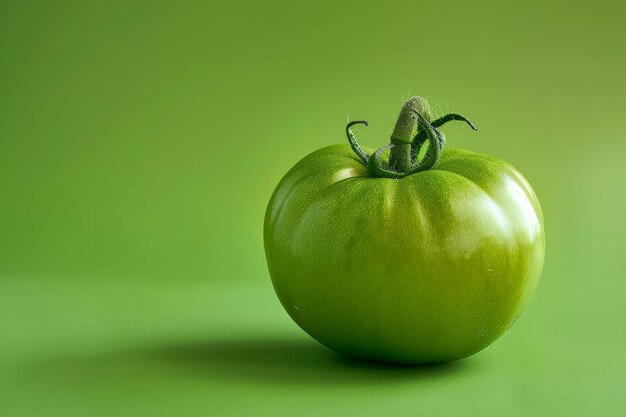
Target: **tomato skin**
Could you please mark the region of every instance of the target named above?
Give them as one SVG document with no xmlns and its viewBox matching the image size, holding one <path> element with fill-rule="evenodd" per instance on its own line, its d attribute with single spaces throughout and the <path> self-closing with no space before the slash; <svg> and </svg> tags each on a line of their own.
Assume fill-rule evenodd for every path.
<svg viewBox="0 0 626 417">
<path fill-rule="evenodd" d="M 264 240 L 269 270 L 275 290 L 283 306 L 295 322 L 312 337 L 337 352 L 361 358 L 402 363 L 423 363 L 455 360 L 474 354 L 492 343 L 512 325 L 534 292 L 541 274 L 544 257 L 544 235 L 543 218 L 537 197 L 523 176 L 510 165 L 496 158 L 463 150 L 447 149 L 435 168 L 398 179 L 374 178 L 347 145 L 334 145 L 316 151 L 302 159 L 282 179 L 270 200 L 265 219 Z"/>
</svg>

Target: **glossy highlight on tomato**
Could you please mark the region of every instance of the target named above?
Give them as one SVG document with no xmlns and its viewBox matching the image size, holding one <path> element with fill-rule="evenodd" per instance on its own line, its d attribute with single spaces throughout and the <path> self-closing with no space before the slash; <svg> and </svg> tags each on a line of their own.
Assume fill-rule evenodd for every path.
<svg viewBox="0 0 626 417">
<path fill-rule="evenodd" d="M 296 164 L 279 183 L 268 205 L 264 228 L 264 241 L 269 270 L 278 298 L 292 319 L 312 337 L 337 352 L 360 358 L 401 363 L 421 363 L 451 361 L 472 355 L 492 343 L 512 325 L 532 296 L 540 278 L 544 259 L 544 231 L 542 214 L 537 197 L 524 177 L 509 164 L 493 157 L 459 149 L 444 149 L 445 138 L 438 128 L 449 120 L 468 120 L 459 115 L 448 116 L 432 121 L 425 100 L 415 96 L 405 103 L 389 145 L 373 153 L 359 147 L 348 125 L 349 145 L 334 145 L 315 151 Z"/>
</svg>

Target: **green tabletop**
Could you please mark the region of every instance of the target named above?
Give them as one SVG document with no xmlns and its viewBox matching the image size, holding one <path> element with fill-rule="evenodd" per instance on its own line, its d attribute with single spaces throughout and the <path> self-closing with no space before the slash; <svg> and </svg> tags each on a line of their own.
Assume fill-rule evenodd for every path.
<svg viewBox="0 0 626 417">
<path fill-rule="evenodd" d="M 539 2 L 430 2 L 215 2 L 1 2 L 0 7 L 0 375 L 0 416 L 79 416 L 618 416 L 626 410 L 625 258 L 626 156 L 624 6 L 619 2 Z M 526 176 L 541 200 L 546 226 L 546 264 L 536 295 L 514 326 L 490 347 L 468 359 L 444 365 L 404 367 L 350 360 L 324 348 L 299 329 L 284 312 L 272 289 L 263 253 L 262 222 L 271 192 L 284 173 L 303 156 L 326 145 L 343 142 L 346 119 L 368 119 L 371 126 L 355 129 L 367 147 L 387 143 L 399 107 L 408 95 L 425 95 L 438 112 L 460 111 L 480 128 L 476 134 L 460 124 L 445 128 L 448 145 L 491 154 L 510 162 Z"/>
</svg>

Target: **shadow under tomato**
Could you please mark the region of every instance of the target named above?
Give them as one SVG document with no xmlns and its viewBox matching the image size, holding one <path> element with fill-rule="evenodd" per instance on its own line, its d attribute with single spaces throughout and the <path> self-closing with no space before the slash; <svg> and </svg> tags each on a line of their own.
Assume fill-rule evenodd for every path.
<svg viewBox="0 0 626 417">
<path fill-rule="evenodd" d="M 159 357 L 182 366 L 189 366 L 193 369 L 205 367 L 217 371 L 224 371 L 224 376 L 234 375 L 266 381 L 284 382 L 293 381 L 309 383 L 334 381 L 338 382 L 354 380 L 365 381 L 369 379 L 375 381 L 442 375 L 459 371 L 464 367 L 462 362 L 409 366 L 353 359 L 336 353 L 311 340 L 267 339 L 269 340 L 233 340 L 175 346 L 161 350 L 157 353 Z"/>
<path fill-rule="evenodd" d="M 399 365 L 353 359 L 338 354 L 309 339 L 270 338 L 266 339 L 230 339 L 214 341 L 201 341 L 153 346 L 106 354 L 59 358 L 31 365 L 29 373 L 33 377 L 46 375 L 69 382 L 92 381 L 97 378 L 100 382 L 127 380 L 169 380 L 176 379 L 217 382 L 227 382 L 284 385 L 362 385 L 414 381 L 461 375 L 472 366 L 471 360 L 448 363 L 413 366 Z"/>
</svg>

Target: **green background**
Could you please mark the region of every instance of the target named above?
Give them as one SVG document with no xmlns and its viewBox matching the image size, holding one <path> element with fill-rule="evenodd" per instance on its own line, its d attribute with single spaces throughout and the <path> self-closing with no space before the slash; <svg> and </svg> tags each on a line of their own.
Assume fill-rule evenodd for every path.
<svg viewBox="0 0 626 417">
<path fill-rule="evenodd" d="M 7 416 L 160 416 L 212 415 L 509 416 L 615 415 L 624 410 L 626 360 L 624 254 L 626 92 L 625 9 L 621 2 L 340 2 L 217 1 L 0 2 L 0 414 Z M 399 107 L 409 94 L 424 95 L 439 111 L 462 111 L 480 127 L 476 134 L 460 124 L 446 127 L 448 144 L 498 156 L 516 166 L 532 184 L 542 203 L 546 223 L 547 249 L 544 273 L 535 298 L 513 328 L 492 346 L 469 359 L 445 366 L 406 368 L 355 362 L 338 356 L 317 344 L 292 323 L 273 294 L 262 248 L 262 223 L 266 204 L 278 180 L 299 158 L 325 145 L 343 142 L 346 119 L 368 118 L 371 127 L 357 129 L 367 147 L 386 143 Z"/>
</svg>

